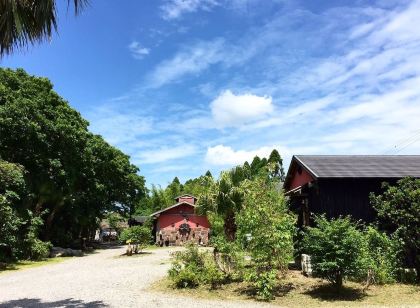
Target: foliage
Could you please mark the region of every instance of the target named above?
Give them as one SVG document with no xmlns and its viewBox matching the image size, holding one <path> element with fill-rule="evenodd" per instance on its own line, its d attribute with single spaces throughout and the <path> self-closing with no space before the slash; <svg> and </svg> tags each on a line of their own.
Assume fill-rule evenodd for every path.
<svg viewBox="0 0 420 308">
<path fill-rule="evenodd" d="M 401 263 L 401 242 L 395 236 L 389 237 L 384 233 L 379 231 L 375 228 L 370 226 L 364 231 L 364 243 L 366 246 L 366 254 L 368 262 L 367 267 L 373 271 L 374 283 L 383 284 L 395 282 L 397 277 L 397 271 Z"/>
<path fill-rule="evenodd" d="M 201 196 L 199 200 L 199 205 L 202 209 L 202 211 L 216 213 L 222 217 L 224 221 L 224 230 L 225 236 L 228 241 L 234 241 L 235 239 L 237 226 L 235 220 L 236 213 L 240 211 L 243 201 L 243 195 L 238 186 L 240 182 L 239 176 L 235 169 L 234 169 L 229 172 L 223 172 L 219 180 L 214 184 L 211 187 L 207 193 Z"/>
<path fill-rule="evenodd" d="M 228 241 L 225 236 L 222 234 L 218 236 L 212 238 L 212 243 L 214 248 L 213 253 L 213 259 L 215 264 L 221 273 L 222 272 L 225 276 L 225 281 L 237 280 L 241 280 L 243 279 L 245 263 L 244 265 L 244 253 L 238 242 L 239 241 Z"/>
<path fill-rule="evenodd" d="M 405 261 L 407 266 L 416 268 L 417 274 L 417 279 L 420 280 L 420 238 L 418 235 L 420 228 L 420 179 L 405 178 L 398 181 L 397 185 L 391 186 L 385 183 L 384 186 L 385 192 L 379 196 L 371 195 L 371 202 L 378 214 L 378 218 L 381 226 L 386 229 L 390 229 L 394 232 L 394 236 L 403 241 L 403 252 L 406 258 Z"/>
<path fill-rule="evenodd" d="M 106 215 L 106 218 L 109 224 L 109 227 L 116 230 L 118 233 L 121 232 L 122 226 L 122 222 L 123 224 L 126 220 L 120 213 L 116 212 L 111 212 Z"/>
<path fill-rule="evenodd" d="M 145 194 L 144 179 L 137 174 L 138 168 L 130 164 L 129 157 L 108 144 L 99 136 L 91 134 L 88 130 L 88 123 L 57 94 L 52 90 L 53 86 L 46 78 L 39 78 L 29 75 L 23 70 L 0 69 L 0 156 L 8 162 L 22 166 L 25 170 L 24 177 L 26 185 L 26 193 L 20 193 L 20 198 L 14 198 L 10 205 L 17 216 L 23 219 L 29 209 L 38 218 L 41 213 L 47 213 L 37 233 L 40 240 L 47 241 L 51 240 L 54 244 L 67 246 L 82 238 L 89 238 L 93 236 L 99 220 L 106 212 L 117 209 L 131 212 L 134 207 Z M 28 228 L 21 228 L 19 236 L 23 240 Z"/>
<path fill-rule="evenodd" d="M 288 212 L 285 201 L 281 194 L 276 189 L 276 182 L 270 181 L 263 177 L 259 177 L 252 181 L 246 180 L 241 185 L 245 198 L 242 212 L 238 216 L 238 236 L 251 257 L 251 265 L 248 271 L 247 280 L 252 282 L 257 289 L 257 294 L 261 299 L 268 300 L 272 298 L 273 294 L 273 290 L 278 277 L 286 272 L 288 263 L 292 258 L 293 250 L 293 240 L 295 217 Z"/>
<path fill-rule="evenodd" d="M 173 254 L 173 258 L 172 265 L 169 271 L 169 277 L 174 283 L 177 288 L 193 288 L 198 286 L 203 280 L 202 274 L 204 269 L 205 263 L 205 258 L 204 253 L 199 251 L 198 246 L 191 243 L 186 246 L 187 249 L 184 251 L 178 251 Z"/>
<path fill-rule="evenodd" d="M 22 223 L 21 219 L 17 215 L 16 211 L 12 207 L 13 203 L 19 201 L 20 197 L 24 190 L 25 185 L 24 178 L 24 169 L 22 166 L 10 163 L 0 160 L 0 262 L 12 261 L 16 258 L 18 238 L 18 231 Z"/>
<path fill-rule="evenodd" d="M 127 228 L 122 231 L 119 237 L 120 242 L 123 243 L 128 243 L 136 245 L 137 250 L 140 250 L 150 243 L 152 238 L 151 237 L 151 229 L 147 226 L 133 226 L 128 228 Z"/>
<path fill-rule="evenodd" d="M 352 222 L 350 217 L 342 217 L 335 219 L 328 220 L 325 216 L 316 216 L 314 220 L 316 227 L 309 227 L 306 231 L 303 240 L 304 253 L 311 255 L 311 261 L 314 275 L 326 279 L 332 283 L 340 290 L 344 278 L 359 278 L 367 273 L 367 265 L 364 244 L 365 238 L 363 232 L 357 229 L 357 224 Z"/>
<path fill-rule="evenodd" d="M 173 258 L 172 265 L 169 271 L 169 277 L 177 288 L 194 288 L 200 285 L 209 285 L 212 289 L 216 288 L 226 281 L 226 275 L 218 269 L 210 253 L 206 251 L 202 253 L 199 249 L 198 246 L 193 243 L 191 243 L 186 246 L 186 251 L 178 251 L 173 254 Z"/>
<path fill-rule="evenodd" d="M 0 15 L 1 19 L 0 28 L 0 55 L 12 53 L 17 48 L 22 48 L 29 44 L 33 44 L 36 42 L 40 42 L 51 38 L 52 32 L 57 29 L 57 18 L 56 5 L 55 1 L 47 0 L 30 1 L 14 0 L 0 2 Z M 83 7 L 87 4 L 88 0 L 67 0 L 68 3 L 73 2 L 76 14 Z"/>
<path fill-rule="evenodd" d="M 27 258 L 33 260 L 41 260 L 47 258 L 52 247 L 52 243 L 41 241 L 38 237 L 38 233 L 44 222 L 40 216 L 36 216 L 30 211 L 28 211 L 28 218 L 25 225 L 25 228 L 22 251 L 23 253 L 22 257 Z"/>
</svg>

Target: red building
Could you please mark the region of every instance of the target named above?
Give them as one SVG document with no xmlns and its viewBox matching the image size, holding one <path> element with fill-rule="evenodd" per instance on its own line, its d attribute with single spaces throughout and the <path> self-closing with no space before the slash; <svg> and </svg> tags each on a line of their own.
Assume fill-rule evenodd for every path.
<svg viewBox="0 0 420 308">
<path fill-rule="evenodd" d="M 156 243 L 162 246 L 164 245 L 168 246 L 181 245 L 188 241 L 194 241 L 199 244 L 208 245 L 210 225 L 206 216 L 198 215 L 196 214 L 195 210 L 197 198 L 191 195 L 186 194 L 175 198 L 176 204 L 151 214 L 154 219 L 156 234 Z"/>
</svg>

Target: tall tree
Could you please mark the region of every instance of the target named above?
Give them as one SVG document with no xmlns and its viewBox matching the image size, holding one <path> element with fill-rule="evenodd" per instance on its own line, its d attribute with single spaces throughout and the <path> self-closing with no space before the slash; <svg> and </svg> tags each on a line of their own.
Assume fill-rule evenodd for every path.
<svg viewBox="0 0 420 308">
<path fill-rule="evenodd" d="M 2 0 L 0 3 L 0 56 L 11 53 L 17 48 L 22 48 L 30 44 L 44 41 L 51 38 L 52 33 L 57 30 L 57 13 L 55 0 Z M 87 4 L 89 0 L 67 0 L 68 5 L 73 2 L 75 14 L 78 14 Z"/>
<path fill-rule="evenodd" d="M 283 161 L 279 153 L 276 149 L 272 149 L 274 150 L 270 153 L 270 155 L 268 159 L 268 163 L 270 163 L 274 165 L 274 169 L 271 172 L 271 176 L 274 177 L 278 178 L 282 181 L 284 181 L 284 175 L 285 177 L 283 166 Z"/>
<path fill-rule="evenodd" d="M 91 134 L 88 130 L 88 122 L 81 117 L 79 113 L 71 108 L 68 103 L 52 90 L 52 84 L 45 78 L 34 77 L 21 70 L 0 69 L 0 156 L 10 162 L 22 165 L 26 169 L 25 178 L 29 194 L 27 198 L 22 199 L 17 210 L 23 212 L 30 210 L 36 215 L 48 212 L 41 230 L 41 238 L 50 239 L 55 243 L 69 243 L 75 238 L 88 236 L 96 226 L 96 221 L 107 211 L 116 208 L 128 210 L 145 194 L 144 179 L 138 175 L 138 168 L 130 164 L 129 157 L 107 143 L 99 136 Z"/>
</svg>

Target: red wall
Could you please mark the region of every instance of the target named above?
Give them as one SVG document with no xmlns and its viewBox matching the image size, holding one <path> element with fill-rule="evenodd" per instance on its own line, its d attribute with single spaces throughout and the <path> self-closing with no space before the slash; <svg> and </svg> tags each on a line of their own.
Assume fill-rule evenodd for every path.
<svg viewBox="0 0 420 308">
<path fill-rule="evenodd" d="M 291 190 L 295 188 L 305 184 L 314 180 L 312 176 L 305 170 L 302 167 L 302 171 L 300 175 L 297 170 L 297 168 L 295 171 L 292 178 L 290 185 L 289 190 Z"/>
<path fill-rule="evenodd" d="M 195 204 L 194 199 L 195 198 L 189 197 L 185 196 L 187 197 L 181 197 L 176 200 L 179 202 L 187 202 L 193 204 Z"/>
<path fill-rule="evenodd" d="M 191 229 L 197 228 L 196 224 L 198 223 L 200 227 L 210 228 L 210 225 L 206 216 L 202 216 L 194 214 L 194 207 L 183 204 L 171 209 L 160 214 L 160 215 L 157 219 L 157 229 L 172 228 L 179 228 L 180 225 L 185 222 L 189 224 Z M 185 221 L 183 214 L 188 214 L 188 221 Z M 170 226 L 174 223 L 174 227 Z"/>
</svg>

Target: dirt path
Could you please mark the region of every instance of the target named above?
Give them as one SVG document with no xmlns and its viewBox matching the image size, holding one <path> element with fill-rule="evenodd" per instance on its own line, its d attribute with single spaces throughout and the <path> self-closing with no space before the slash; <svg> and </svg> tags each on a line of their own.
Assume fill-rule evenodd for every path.
<svg viewBox="0 0 420 308">
<path fill-rule="evenodd" d="M 0 277 L 0 307 L 197 307 L 201 308 L 208 307 L 256 307 L 257 303 L 245 301 L 224 301 L 204 300 L 159 293 L 150 291 L 149 285 L 165 276 L 169 267 L 170 252 L 174 249 L 162 249 L 150 250 L 146 255 L 130 257 L 119 257 L 123 252 L 122 248 L 101 250 L 91 255 L 79 258 L 70 258 L 61 263 L 53 264 L 14 272 L 2 273 Z M 270 306 L 262 303 L 257 306 L 266 307 Z"/>
</svg>

